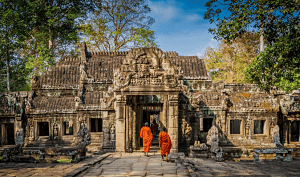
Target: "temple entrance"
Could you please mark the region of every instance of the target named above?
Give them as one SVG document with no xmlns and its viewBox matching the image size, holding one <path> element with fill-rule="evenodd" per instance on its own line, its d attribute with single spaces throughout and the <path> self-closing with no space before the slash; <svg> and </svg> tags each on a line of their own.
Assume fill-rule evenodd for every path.
<svg viewBox="0 0 300 177">
<path fill-rule="evenodd" d="M 13 145 L 15 144 L 14 135 L 14 124 L 12 123 L 6 123 L 6 129 L 7 141 L 7 145 Z"/>
<path fill-rule="evenodd" d="M 160 132 L 161 125 L 160 123 L 160 119 L 161 115 L 160 114 L 162 110 L 162 105 L 160 104 L 158 105 L 148 106 L 143 106 L 142 109 L 142 114 L 141 119 L 142 119 L 140 127 L 146 126 L 145 125 L 146 121 L 147 122 L 150 128 L 153 135 L 152 146 L 150 149 L 150 151 L 155 151 L 159 150 L 159 147 L 158 136 Z M 143 139 L 140 138 L 140 146 L 142 149 L 143 145 Z"/>
</svg>

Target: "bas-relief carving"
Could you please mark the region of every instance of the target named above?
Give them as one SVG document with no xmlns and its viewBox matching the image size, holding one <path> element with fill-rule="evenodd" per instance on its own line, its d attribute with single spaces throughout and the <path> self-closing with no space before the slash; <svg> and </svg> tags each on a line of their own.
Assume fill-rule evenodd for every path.
<svg viewBox="0 0 300 177">
<path fill-rule="evenodd" d="M 114 69 L 114 90 L 118 90 L 129 85 L 165 85 L 169 87 L 173 87 L 178 86 L 179 73 L 179 69 L 175 65 L 171 64 L 170 60 L 166 57 L 160 49 L 154 48 L 140 48 L 138 49 L 132 49 L 123 61 L 123 65 L 118 69 Z"/>
<path fill-rule="evenodd" d="M 192 138 L 192 128 L 188 122 L 184 119 L 182 119 L 182 126 L 181 124 L 182 135 L 185 140 L 187 143 L 187 145 L 189 145 Z"/>
</svg>

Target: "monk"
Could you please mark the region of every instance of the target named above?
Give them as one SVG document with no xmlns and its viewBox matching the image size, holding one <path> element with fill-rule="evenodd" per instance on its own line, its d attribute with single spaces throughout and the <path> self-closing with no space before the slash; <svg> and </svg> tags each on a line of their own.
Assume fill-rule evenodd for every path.
<svg viewBox="0 0 300 177">
<path fill-rule="evenodd" d="M 168 157 L 168 155 L 170 151 L 172 144 L 171 145 L 171 140 L 167 132 L 166 133 L 166 129 L 167 128 L 163 127 L 163 131 L 159 134 L 159 145 L 161 148 L 161 154 L 162 158 L 161 161 L 165 160 L 163 158 L 165 155 L 166 157 L 166 161 L 169 162 Z"/>
<path fill-rule="evenodd" d="M 148 153 L 150 149 L 150 147 L 152 144 L 152 142 L 153 136 L 149 127 L 148 128 L 149 124 L 146 121 L 144 128 L 143 126 L 140 132 L 140 137 L 143 138 L 143 144 L 145 155 L 145 156 L 149 157 Z"/>
</svg>

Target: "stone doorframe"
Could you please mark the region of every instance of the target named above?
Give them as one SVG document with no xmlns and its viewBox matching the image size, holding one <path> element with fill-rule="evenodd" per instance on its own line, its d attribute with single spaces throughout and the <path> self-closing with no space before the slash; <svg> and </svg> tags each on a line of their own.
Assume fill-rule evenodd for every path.
<svg viewBox="0 0 300 177">
<path fill-rule="evenodd" d="M 125 152 L 128 147 L 128 143 L 126 146 L 126 140 L 132 139 L 132 148 L 138 147 L 137 142 L 138 142 L 138 138 L 136 134 L 136 124 L 137 108 L 135 107 L 133 111 L 135 112 L 133 118 L 129 120 L 129 115 L 127 110 L 128 104 L 126 107 L 126 96 L 152 95 L 158 95 L 167 96 L 167 100 L 164 100 L 163 106 L 163 110 L 166 110 L 167 125 L 168 132 L 170 136 L 172 144 L 171 153 L 178 153 L 178 101 L 179 93 L 180 89 L 178 88 L 167 89 L 163 86 L 154 88 L 151 86 L 146 88 L 140 89 L 142 88 L 136 89 L 138 88 L 127 89 L 126 91 L 122 91 L 115 92 L 115 97 L 116 99 L 115 103 L 116 119 L 116 151 Z M 125 126 L 129 124 L 135 126 Z M 128 130 L 128 133 L 125 132 Z"/>
</svg>

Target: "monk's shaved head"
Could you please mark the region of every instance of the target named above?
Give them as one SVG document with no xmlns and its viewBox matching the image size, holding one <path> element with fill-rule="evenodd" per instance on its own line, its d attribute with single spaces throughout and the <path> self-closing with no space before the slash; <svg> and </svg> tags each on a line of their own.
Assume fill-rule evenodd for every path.
<svg viewBox="0 0 300 177">
<path fill-rule="evenodd" d="M 164 127 L 161 128 L 163 129 L 161 130 L 166 131 L 166 128 Z"/>
<path fill-rule="evenodd" d="M 149 126 L 148 121 L 147 123 L 146 121 L 145 126 Z"/>
</svg>

